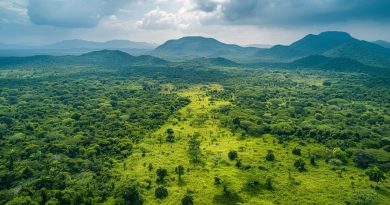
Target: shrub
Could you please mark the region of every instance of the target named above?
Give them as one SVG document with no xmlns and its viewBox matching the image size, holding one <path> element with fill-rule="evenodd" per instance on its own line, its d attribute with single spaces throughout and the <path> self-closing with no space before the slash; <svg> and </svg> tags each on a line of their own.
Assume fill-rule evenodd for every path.
<svg viewBox="0 0 390 205">
<path fill-rule="evenodd" d="M 268 150 L 268 152 L 266 156 L 266 160 L 269 161 L 274 161 L 275 159 L 275 157 L 272 151 L 273 150 Z"/>
<path fill-rule="evenodd" d="M 182 205 L 192 205 L 194 204 L 193 200 L 194 202 L 193 196 L 189 194 L 187 194 L 182 198 L 181 203 L 182 201 Z"/>
<path fill-rule="evenodd" d="M 294 162 L 294 164 L 295 168 L 299 170 L 298 171 L 302 172 L 305 171 L 306 171 L 305 164 L 304 160 L 301 158 L 297 160 Z"/>
<path fill-rule="evenodd" d="M 296 147 L 296 148 L 293 149 L 292 152 L 294 155 L 301 156 L 301 149 L 300 149 Z"/>
<path fill-rule="evenodd" d="M 377 167 L 376 166 L 374 167 L 370 167 L 370 168 L 366 170 L 366 174 L 372 182 L 373 181 L 378 182 L 384 179 L 385 179 L 384 172 Z"/>
<path fill-rule="evenodd" d="M 156 188 L 155 192 L 155 196 L 156 198 L 163 199 L 167 197 L 168 195 L 168 191 L 165 187 L 159 186 L 161 187 Z"/>
<path fill-rule="evenodd" d="M 235 150 L 231 151 L 228 153 L 229 160 L 230 159 L 231 160 L 235 160 L 238 156 L 238 155 L 237 151 L 233 151 Z"/>
</svg>

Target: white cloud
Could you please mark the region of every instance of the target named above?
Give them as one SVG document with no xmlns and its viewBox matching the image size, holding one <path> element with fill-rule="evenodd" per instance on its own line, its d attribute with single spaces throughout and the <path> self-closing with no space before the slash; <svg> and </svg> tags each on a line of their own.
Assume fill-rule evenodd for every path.
<svg viewBox="0 0 390 205">
<path fill-rule="evenodd" d="M 188 27 L 188 26 L 183 20 L 183 19 L 176 14 L 171 13 L 161 10 L 158 6 L 157 8 L 152 10 L 145 14 L 141 21 L 137 21 L 137 26 L 138 28 L 154 30 L 176 29 L 180 29 Z"/>
</svg>

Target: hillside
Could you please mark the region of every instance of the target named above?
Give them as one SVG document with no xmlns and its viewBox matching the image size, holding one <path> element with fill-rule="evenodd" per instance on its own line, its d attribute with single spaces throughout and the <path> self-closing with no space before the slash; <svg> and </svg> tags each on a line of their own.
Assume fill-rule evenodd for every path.
<svg viewBox="0 0 390 205">
<path fill-rule="evenodd" d="M 390 50 L 369 42 L 359 40 L 354 38 L 347 33 L 343 32 L 333 32 L 324 32 L 318 35 L 313 35 L 311 34 L 306 36 L 302 39 L 295 42 L 288 46 L 284 46 L 278 45 L 266 50 L 260 51 L 256 53 L 259 61 L 278 62 L 289 62 L 301 58 L 313 55 L 322 55 L 330 57 L 338 57 L 349 58 L 371 66 L 388 67 L 390 60 Z"/>
<path fill-rule="evenodd" d="M 66 56 L 56 56 L 42 55 L 26 57 L 0 57 L 0 67 L 20 66 L 27 65 L 31 66 L 36 65 L 38 66 L 42 64 L 51 64 L 74 65 L 85 65 L 108 66 L 126 66 L 139 64 L 140 65 L 166 65 L 170 63 L 165 60 L 151 56 L 147 56 L 145 55 L 136 57 L 124 52 L 117 50 L 102 50 L 100 51 L 95 51 L 84 54 L 77 56 L 68 55 Z"/>
<path fill-rule="evenodd" d="M 242 59 L 248 56 L 252 55 L 256 52 L 263 49 L 248 47 L 241 47 L 237 45 L 223 43 L 212 38 L 208 38 L 195 36 L 196 37 L 184 37 L 180 39 L 176 40 L 170 40 L 155 49 L 151 54 L 154 55 L 170 59 L 178 60 L 189 59 L 204 57 L 212 58 L 221 57 L 232 59 Z"/>
<path fill-rule="evenodd" d="M 386 41 L 380 40 L 376 40 L 378 41 L 371 42 L 373 43 L 381 46 L 386 48 L 390 48 L 390 43 Z"/>
</svg>

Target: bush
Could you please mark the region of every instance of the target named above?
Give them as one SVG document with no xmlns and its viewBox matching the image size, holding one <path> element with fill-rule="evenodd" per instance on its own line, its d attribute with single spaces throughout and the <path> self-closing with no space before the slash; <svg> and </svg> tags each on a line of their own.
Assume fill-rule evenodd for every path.
<svg viewBox="0 0 390 205">
<path fill-rule="evenodd" d="M 115 204 L 126 205 L 142 205 L 144 201 L 142 196 L 139 191 L 138 187 L 135 182 L 132 182 L 128 184 L 124 184 L 118 187 L 115 191 L 114 195 L 116 199 Z"/>
<path fill-rule="evenodd" d="M 297 170 L 301 172 L 306 171 L 305 164 L 304 160 L 301 158 L 299 159 L 294 162 L 294 166 Z"/>
<path fill-rule="evenodd" d="M 233 151 L 235 150 L 231 151 L 228 153 L 229 160 L 230 159 L 231 160 L 235 160 L 238 156 L 238 155 L 237 151 Z"/>
<path fill-rule="evenodd" d="M 188 194 L 186 194 L 181 201 L 182 203 L 182 205 L 192 205 L 194 204 L 193 200 L 194 200 L 192 195 Z"/>
<path fill-rule="evenodd" d="M 297 148 L 294 148 L 292 151 L 292 152 L 294 155 L 301 156 L 301 149 Z"/>
<path fill-rule="evenodd" d="M 155 197 L 161 199 L 163 199 L 167 197 L 168 195 L 168 190 L 164 187 L 161 186 L 161 187 L 156 188 L 155 193 Z"/>
<path fill-rule="evenodd" d="M 372 182 L 373 181 L 378 182 L 384 179 L 385 179 L 384 172 L 377 167 L 376 166 L 374 167 L 370 167 L 370 168 L 366 170 L 366 174 Z"/>
<path fill-rule="evenodd" d="M 269 161 L 274 161 L 275 159 L 275 157 L 272 151 L 273 150 L 268 150 L 268 152 L 266 156 L 266 160 Z"/>
<path fill-rule="evenodd" d="M 353 156 L 354 160 L 358 167 L 365 168 L 367 168 L 370 164 L 374 162 L 374 160 L 372 156 L 368 153 L 361 149 L 357 149 L 359 150 L 356 150 Z"/>
</svg>

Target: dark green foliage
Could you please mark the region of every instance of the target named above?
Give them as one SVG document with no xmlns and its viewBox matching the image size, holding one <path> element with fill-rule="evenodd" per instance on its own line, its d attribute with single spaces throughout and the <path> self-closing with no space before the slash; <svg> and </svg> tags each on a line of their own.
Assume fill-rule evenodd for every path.
<svg viewBox="0 0 390 205">
<path fill-rule="evenodd" d="M 237 159 L 238 155 L 237 151 L 231 150 L 233 151 L 229 151 L 228 156 L 228 157 L 230 160 L 234 160 Z"/>
<path fill-rule="evenodd" d="M 305 161 L 301 158 L 299 159 L 298 159 L 294 162 L 294 166 L 297 170 L 301 172 L 306 171 L 305 164 L 306 164 Z"/>
<path fill-rule="evenodd" d="M 159 182 L 163 182 L 165 177 L 168 175 L 167 170 L 162 168 L 158 168 L 156 172 L 156 173 L 158 177 L 157 181 Z"/>
<path fill-rule="evenodd" d="M 296 147 L 296 148 L 293 149 L 292 152 L 294 155 L 301 156 L 301 149 Z"/>
<path fill-rule="evenodd" d="M 124 183 L 117 188 L 116 189 L 114 194 L 116 198 L 115 204 L 120 205 L 142 205 L 144 201 L 143 197 L 142 196 L 139 191 L 139 189 L 135 182 L 131 182 L 129 183 Z"/>
<path fill-rule="evenodd" d="M 275 159 L 275 155 L 274 155 L 272 150 L 268 150 L 268 152 L 266 156 L 266 160 L 269 161 L 274 161 Z"/>
<path fill-rule="evenodd" d="M 155 197 L 159 199 L 163 199 L 167 197 L 168 195 L 168 191 L 165 187 L 159 186 L 161 187 L 156 188 L 155 193 Z"/>
<path fill-rule="evenodd" d="M 363 150 L 359 149 L 355 151 L 354 156 L 354 160 L 359 167 L 366 168 L 375 161 L 373 157 L 368 153 Z"/>
<path fill-rule="evenodd" d="M 178 174 L 179 180 L 181 180 L 181 176 L 184 174 L 185 170 L 183 166 L 182 165 L 178 165 L 180 166 L 176 167 L 176 173 Z"/>
<path fill-rule="evenodd" d="M 273 188 L 273 184 L 272 186 L 273 182 L 273 181 L 271 177 L 267 177 L 266 180 L 265 184 L 265 188 L 268 190 L 272 190 Z"/>
<path fill-rule="evenodd" d="M 379 169 L 379 168 L 375 166 L 376 167 L 371 167 L 367 169 L 365 173 L 366 173 L 366 174 L 369 178 L 372 181 L 376 182 L 380 182 L 380 181 L 385 179 L 386 178 L 383 171 Z"/>
<path fill-rule="evenodd" d="M 190 194 L 186 194 L 182 199 L 181 201 L 182 205 L 192 205 L 194 204 L 194 200 L 192 195 Z"/>
</svg>

